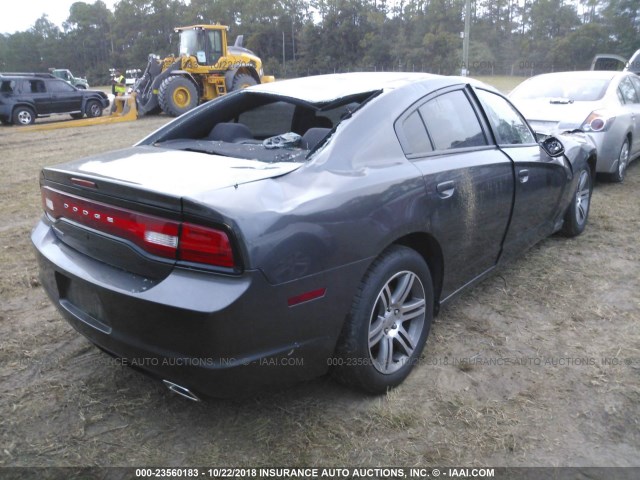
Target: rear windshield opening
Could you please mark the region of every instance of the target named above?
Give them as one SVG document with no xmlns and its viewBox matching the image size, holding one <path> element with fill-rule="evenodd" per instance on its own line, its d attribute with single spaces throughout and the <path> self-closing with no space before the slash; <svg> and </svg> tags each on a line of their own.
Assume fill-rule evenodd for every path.
<svg viewBox="0 0 640 480">
<path fill-rule="evenodd" d="M 241 92 L 212 103 L 209 108 L 204 108 L 191 117 L 164 132 L 160 131 L 158 137 L 150 140 L 158 146 L 268 162 L 303 161 L 323 144 L 341 121 L 350 116 L 370 97 L 371 93 L 357 95 L 324 104 L 313 104 L 292 98 L 249 92 Z"/>
</svg>

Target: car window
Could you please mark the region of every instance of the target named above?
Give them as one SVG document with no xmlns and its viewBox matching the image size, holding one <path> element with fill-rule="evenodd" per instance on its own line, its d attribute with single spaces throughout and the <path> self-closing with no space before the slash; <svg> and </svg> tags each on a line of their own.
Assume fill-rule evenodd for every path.
<svg viewBox="0 0 640 480">
<path fill-rule="evenodd" d="M 627 77 L 635 88 L 637 97 L 638 98 L 640 98 L 640 78 L 634 76 Z"/>
<path fill-rule="evenodd" d="M 618 88 L 621 94 L 625 104 L 639 103 L 638 95 L 631 81 L 627 76 L 621 80 Z"/>
<path fill-rule="evenodd" d="M 432 141 L 434 150 L 445 150 L 488 145 L 477 116 L 463 90 L 457 90 L 439 96 L 427 102 L 418 109 L 421 116 L 426 125 L 428 134 Z"/>
<path fill-rule="evenodd" d="M 403 150 L 406 155 L 414 155 L 433 151 L 432 145 L 427 133 L 425 125 L 417 109 L 410 114 L 402 119 L 396 125 L 396 130 Z"/>
<path fill-rule="evenodd" d="M 49 81 L 47 87 L 50 92 L 71 92 L 75 91 L 74 87 L 64 81 L 60 80 L 56 80 L 54 81 Z"/>
<path fill-rule="evenodd" d="M 477 90 L 477 93 L 494 131 L 498 144 L 503 145 L 526 144 L 535 144 L 536 140 L 526 122 L 517 110 L 506 100 L 500 96 L 491 92 L 484 90 Z"/>
<path fill-rule="evenodd" d="M 238 117 L 238 122 L 247 126 L 255 138 L 263 139 L 269 137 L 291 131 L 292 125 L 292 121 L 295 109 L 295 105 L 285 102 L 280 101 L 258 107 L 242 113 Z"/>
<path fill-rule="evenodd" d="M 29 89 L 31 93 L 46 93 L 46 90 L 44 81 L 40 80 L 30 80 L 28 81 L 29 85 Z"/>
<path fill-rule="evenodd" d="M 13 93 L 15 88 L 16 82 L 13 80 L 4 80 L 6 81 L 2 81 L 2 83 L 0 86 L 0 92 L 3 93 Z"/>
</svg>

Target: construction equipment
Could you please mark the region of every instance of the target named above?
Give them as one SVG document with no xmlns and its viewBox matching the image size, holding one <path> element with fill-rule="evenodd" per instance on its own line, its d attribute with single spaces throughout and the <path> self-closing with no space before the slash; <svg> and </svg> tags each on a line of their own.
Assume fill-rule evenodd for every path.
<svg viewBox="0 0 640 480">
<path fill-rule="evenodd" d="M 252 52 L 242 46 L 242 37 L 240 35 L 233 46 L 227 46 L 227 26 L 217 25 L 194 25 L 174 29 L 180 36 L 180 53 L 178 57 L 170 56 L 163 59 L 151 54 L 143 76 L 135 83 L 134 90 L 137 94 L 138 110 L 139 115 L 164 112 L 172 116 L 178 116 L 190 110 L 201 103 L 215 98 L 226 93 L 260 83 L 274 82 L 274 76 L 264 76 L 261 59 Z"/>
<path fill-rule="evenodd" d="M 102 116 L 93 118 L 45 123 L 20 128 L 16 130 L 22 132 L 51 130 L 56 129 L 98 125 L 116 123 L 137 120 L 137 114 L 136 93 L 131 94 L 115 97 L 110 115 Z"/>
</svg>

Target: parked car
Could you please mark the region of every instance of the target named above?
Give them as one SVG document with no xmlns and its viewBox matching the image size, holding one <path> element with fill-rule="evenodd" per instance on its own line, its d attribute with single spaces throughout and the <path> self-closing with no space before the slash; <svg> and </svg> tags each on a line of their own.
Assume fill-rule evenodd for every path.
<svg viewBox="0 0 640 480">
<path fill-rule="evenodd" d="M 99 117 L 108 106 L 109 102 L 107 95 L 103 92 L 99 91 L 77 89 L 68 83 L 49 74 L 28 73 L 6 74 L 0 74 L 0 121 L 5 124 L 26 125 L 33 124 L 38 117 L 47 117 L 53 114 L 70 114 L 73 118 L 92 117 Z"/>
<path fill-rule="evenodd" d="M 628 61 L 624 57 L 614 54 L 598 54 L 594 56 L 591 65 L 590 70 L 609 70 L 631 72 L 640 75 L 640 49 L 638 49 L 631 57 Z"/>
<path fill-rule="evenodd" d="M 530 125 L 537 131 L 549 133 L 557 133 L 567 130 L 580 129 L 588 133 L 596 144 L 598 152 L 597 172 L 604 174 L 612 181 L 621 182 L 624 178 L 629 162 L 640 156 L 640 77 L 632 73 L 605 71 L 587 71 L 583 72 L 562 72 L 539 75 L 526 80 L 512 91 L 509 97 L 529 121 Z"/>
<path fill-rule="evenodd" d="M 54 69 L 50 69 L 50 73 L 56 77 L 61 79 L 67 82 L 75 87 L 79 89 L 90 89 L 89 84 L 87 79 L 79 77 L 75 77 L 70 70 L 66 69 Z"/>
<path fill-rule="evenodd" d="M 509 101 L 492 88 L 468 78 L 402 73 L 354 73 L 302 78 L 260 85 L 234 92 L 194 109 L 154 132 L 134 147 L 42 169 L 41 182 L 44 215 L 32 233 L 44 289 L 71 325 L 100 348 L 163 379 L 170 389 L 193 400 L 201 395 L 227 396 L 262 386 L 311 378 L 332 369 L 344 383 L 378 394 L 402 382 L 419 359 L 434 315 L 443 304 L 546 236 L 558 231 L 571 237 L 582 232 L 587 222 L 597 150 L 582 133 L 537 142 L 532 130 Z"/>
</svg>

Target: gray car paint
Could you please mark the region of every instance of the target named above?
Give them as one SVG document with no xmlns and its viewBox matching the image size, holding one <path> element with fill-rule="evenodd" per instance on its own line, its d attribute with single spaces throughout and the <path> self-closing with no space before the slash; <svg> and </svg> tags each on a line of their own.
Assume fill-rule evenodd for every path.
<svg viewBox="0 0 640 480">
<path fill-rule="evenodd" d="M 237 272 L 205 272 L 178 265 L 156 278 L 121 271 L 107 263 L 120 246 L 105 243 L 101 262 L 68 247 L 46 216 L 31 235 L 38 251 L 44 286 L 73 326 L 109 352 L 121 356 L 150 355 L 204 357 L 212 353 L 234 359 L 232 363 L 204 369 L 148 369 L 155 373 L 221 395 L 206 379 L 216 372 L 220 381 L 238 381 L 237 373 L 245 372 L 256 386 L 277 379 L 271 371 L 255 370 L 251 362 L 295 352 L 309 361 L 305 368 L 289 372 L 295 378 L 307 378 L 327 370 L 326 358 L 331 355 L 359 282 L 374 259 L 388 246 L 397 242 L 412 246 L 425 255 L 434 280 L 436 307 L 492 271 L 501 259 L 514 256 L 531 244 L 560 227 L 562 218 L 576 187 L 576 171 L 584 167 L 595 151 L 581 135 L 565 138 L 566 157 L 551 159 L 536 145 L 511 151 L 495 146 L 447 152 L 427 158 L 408 160 L 397 140 L 393 121 L 415 102 L 444 88 L 490 88 L 463 78 L 405 75 L 369 81 L 366 92 L 375 85 L 383 92 L 337 126 L 327 143 L 296 168 L 232 183 L 226 164 L 220 182 L 208 166 L 196 168 L 200 154 L 175 152 L 176 164 L 161 162 L 149 174 L 149 180 L 128 171 L 124 158 L 131 158 L 134 165 L 143 152 L 155 151 L 161 159 L 167 152 L 152 145 L 202 113 L 216 110 L 230 95 L 204 105 L 178 118 L 131 149 L 45 169 L 41 182 L 80 195 L 162 215 L 204 220 L 225 226 L 234 236 L 243 268 Z M 111 320 L 106 333 L 64 301 L 65 281 L 93 288 Z M 317 288 L 327 288 L 323 298 L 287 309 L 286 298 Z M 515 171 L 519 163 L 530 169 L 529 191 L 516 186 Z M 172 175 L 185 182 L 191 177 L 199 187 L 190 191 L 166 186 Z M 78 175 L 97 184 L 96 191 L 72 187 L 70 178 Z M 358 90 L 347 76 L 334 78 L 342 94 Z M 442 199 L 436 188 L 443 182 L 453 182 L 453 195 Z M 538 202 L 544 198 L 550 173 L 554 180 L 553 193 L 541 210 Z M 291 92 L 284 81 L 280 87 L 269 85 L 271 94 L 284 95 Z M 212 178 L 211 188 L 203 187 L 201 178 L 205 173 Z M 332 76 L 321 81 L 330 93 Z M 231 95 L 251 95 L 252 88 Z M 185 161 L 194 169 L 183 169 Z"/>
</svg>

